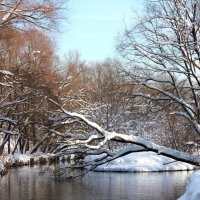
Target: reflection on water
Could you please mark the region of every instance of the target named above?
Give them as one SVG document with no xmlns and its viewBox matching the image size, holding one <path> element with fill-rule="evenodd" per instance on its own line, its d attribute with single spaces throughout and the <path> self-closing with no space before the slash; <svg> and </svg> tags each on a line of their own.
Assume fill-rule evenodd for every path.
<svg viewBox="0 0 200 200">
<path fill-rule="evenodd" d="M 162 200 L 174 200 L 181 196 L 184 191 L 185 184 L 187 177 L 191 172 L 180 172 L 158 173 L 111 173 L 91 172 L 82 179 L 68 182 L 55 180 L 47 176 L 39 176 L 39 172 L 42 168 L 37 166 L 38 167 L 26 167 L 11 169 L 7 175 L 0 178 L 0 200 Z"/>
</svg>

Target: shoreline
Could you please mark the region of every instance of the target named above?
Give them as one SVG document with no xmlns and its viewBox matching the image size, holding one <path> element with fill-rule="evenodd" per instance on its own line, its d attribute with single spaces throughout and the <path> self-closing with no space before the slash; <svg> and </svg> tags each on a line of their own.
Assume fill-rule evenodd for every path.
<svg viewBox="0 0 200 200">
<path fill-rule="evenodd" d="M 139 157 L 129 156 L 125 156 L 123 159 L 121 158 L 114 162 L 110 162 L 109 164 L 98 166 L 100 167 L 95 170 L 95 172 L 105 172 L 110 173 L 108 172 L 125 173 L 162 173 L 182 171 L 193 171 L 191 175 L 189 177 L 187 181 L 187 186 L 186 186 L 184 194 L 178 199 L 182 200 L 186 200 L 189 199 L 194 200 L 198 200 L 200 195 L 200 188 L 195 186 L 200 184 L 200 173 L 199 168 L 195 168 L 189 167 L 189 165 L 182 167 L 184 166 L 179 166 L 179 168 L 173 167 L 173 166 L 166 168 L 163 170 L 159 167 L 155 165 L 153 166 L 149 165 L 149 169 L 147 169 L 144 162 L 140 163 L 142 161 L 144 161 L 144 157 L 142 157 L 140 153 L 140 159 Z M 14 167 L 27 166 L 25 165 L 32 166 L 36 164 L 44 164 L 54 162 L 56 162 L 60 159 L 54 154 L 49 154 L 38 153 L 34 154 L 19 154 L 0 156 L 0 177 L 7 174 L 8 170 Z M 153 156 L 147 155 L 149 156 L 145 158 L 147 164 L 149 158 L 152 164 L 155 158 L 156 163 L 158 163 L 159 162 L 158 158 Z M 128 165 L 126 164 L 130 162 L 130 161 L 134 161 L 135 167 Z M 120 165 L 124 165 L 124 170 L 119 170 Z M 162 158 L 160 161 L 162 161 L 160 164 L 164 161 L 166 162 L 166 158 Z M 142 168 L 141 164 L 144 165 Z M 134 169 L 130 170 L 132 168 L 131 167 Z"/>
<path fill-rule="evenodd" d="M 6 175 L 9 169 L 13 167 L 25 166 L 27 165 L 31 166 L 37 164 L 45 164 L 49 162 L 56 162 L 58 158 L 55 154 L 47 154 L 38 153 L 34 154 L 30 154 L 32 155 L 24 154 L 19 154 L 0 156 L 0 176 Z"/>
</svg>

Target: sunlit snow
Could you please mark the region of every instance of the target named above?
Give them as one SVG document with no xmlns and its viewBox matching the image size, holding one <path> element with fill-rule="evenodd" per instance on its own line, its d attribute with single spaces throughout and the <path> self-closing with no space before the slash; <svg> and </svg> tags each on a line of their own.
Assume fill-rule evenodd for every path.
<svg viewBox="0 0 200 200">
<path fill-rule="evenodd" d="M 180 162 L 170 158 L 163 156 L 155 154 L 157 153 L 151 152 L 140 152 L 136 153 L 131 153 L 125 156 L 118 158 L 117 159 L 105 164 L 99 166 L 94 170 L 97 171 L 104 171 L 125 172 L 148 172 L 167 171 L 175 171 L 190 170 L 194 169 L 194 166 L 186 163 Z M 86 158 L 86 162 L 90 161 L 96 158 L 96 156 L 89 156 Z"/>
<path fill-rule="evenodd" d="M 187 182 L 186 190 L 183 196 L 178 199 L 179 200 L 199 200 L 200 198 L 200 171 L 197 171 L 193 173 L 189 178 Z"/>
</svg>

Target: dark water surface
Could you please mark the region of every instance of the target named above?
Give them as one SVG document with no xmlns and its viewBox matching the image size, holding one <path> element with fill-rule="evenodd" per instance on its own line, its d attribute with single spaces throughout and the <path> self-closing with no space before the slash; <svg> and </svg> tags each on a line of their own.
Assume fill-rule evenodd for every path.
<svg viewBox="0 0 200 200">
<path fill-rule="evenodd" d="M 39 172 L 42 168 L 38 166 L 32 167 L 25 167 L 17 168 L 10 170 L 8 174 L 0 179 L 0 200 L 174 200 L 181 196 L 184 191 L 187 178 L 191 172 L 179 172 L 157 173 L 112 173 L 92 172 L 78 180 L 69 182 L 55 180 L 47 176 L 39 176 Z"/>
</svg>

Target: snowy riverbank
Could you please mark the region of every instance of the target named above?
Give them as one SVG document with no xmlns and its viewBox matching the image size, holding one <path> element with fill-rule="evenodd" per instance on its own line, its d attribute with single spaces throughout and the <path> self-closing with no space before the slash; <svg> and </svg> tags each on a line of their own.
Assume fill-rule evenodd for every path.
<svg viewBox="0 0 200 200">
<path fill-rule="evenodd" d="M 172 171 L 176 171 L 193 170 L 195 167 L 192 165 L 186 163 L 180 162 L 178 162 L 170 158 L 163 156 L 155 154 L 157 153 L 151 152 L 141 152 L 139 153 L 131 153 L 125 156 L 118 158 L 117 159 L 105 164 L 99 166 L 94 170 L 97 171 L 101 171 L 124 172 L 151 172 Z M 14 166 L 30 165 L 38 163 L 44 163 L 49 161 L 50 160 L 55 159 L 55 155 L 51 154 L 46 154 L 36 153 L 38 154 L 27 155 L 29 154 L 21 155 L 23 154 L 18 154 L 3 156 L 0 157 L 0 174 L 2 174 L 6 173 L 7 169 Z M 97 158 L 96 156 L 89 156 L 84 160 L 87 162 Z"/>
<path fill-rule="evenodd" d="M 178 171 L 193 170 L 195 167 L 192 165 L 186 163 L 180 162 L 170 158 L 163 156 L 157 154 L 153 152 L 141 152 L 139 153 L 131 153 L 125 156 L 118 158 L 117 159 L 105 164 L 99 166 L 94 170 L 97 171 L 102 171 L 123 172 L 153 172 L 172 171 Z M 95 156 L 88 156 L 84 161 L 89 162 L 98 157 Z"/>
<path fill-rule="evenodd" d="M 155 154 L 157 153 L 149 152 L 144 152 L 140 153 L 132 153 L 128 155 L 122 157 L 103 165 L 99 166 L 94 170 L 97 171 L 102 171 L 123 172 L 154 172 L 171 171 L 175 171 L 194 170 L 195 168 L 194 166 L 186 163 L 180 162 L 178 162 L 170 158 L 163 156 Z M 189 178 L 187 182 L 187 185 L 185 193 L 182 197 L 179 198 L 179 200 L 200 200 L 200 171 L 195 171 Z M 98 157 L 95 156 L 88 156 L 85 162 L 89 162 Z"/>
<path fill-rule="evenodd" d="M 51 154 L 46 154 L 38 153 L 36 154 L 30 154 L 32 155 L 24 154 L 16 154 L 12 155 L 0 156 L 0 175 L 1 175 L 5 174 L 10 167 L 19 166 L 27 165 L 31 165 L 41 163 L 45 163 L 53 160 L 56 159 L 55 155 Z"/>
<path fill-rule="evenodd" d="M 144 152 L 140 153 L 132 153 L 128 155 L 122 157 L 103 165 L 97 167 L 95 171 L 102 171 L 123 172 L 152 172 L 173 171 L 177 171 L 192 170 L 196 168 L 192 165 L 186 163 L 180 162 L 178 162 L 170 158 L 163 156 L 155 154 L 157 153 L 149 152 Z M 186 190 L 183 196 L 178 199 L 179 200 L 199 200 L 200 198 L 200 171 L 196 171 L 188 178 Z M 93 156 L 89 156 L 86 160 L 87 161 L 91 161 L 97 157 Z"/>
<path fill-rule="evenodd" d="M 152 172 L 173 171 L 177 171 L 192 170 L 196 168 L 194 166 L 186 163 L 176 161 L 170 158 L 163 156 L 157 154 L 152 152 L 141 152 L 139 153 L 132 153 L 117 159 L 105 164 L 98 166 L 94 171 L 121 172 Z M 15 166 L 30 165 L 40 163 L 45 163 L 54 159 L 55 159 L 55 155 L 49 154 L 46 155 L 37 153 L 39 154 L 27 155 L 18 154 L 3 156 L 0 157 L 0 175 L 5 174 L 9 168 Z M 178 199 L 180 200 L 200 200 L 200 187 L 199 189 L 200 181 L 200 171 L 195 171 L 189 178 L 187 182 L 186 192 L 183 196 Z M 98 157 L 95 156 L 88 156 L 85 160 L 86 162 L 90 162 Z"/>
<path fill-rule="evenodd" d="M 199 200 L 200 198 L 200 171 L 197 171 L 195 172 L 188 178 L 187 183 L 186 190 L 183 196 L 182 196 L 177 200 Z"/>
</svg>

